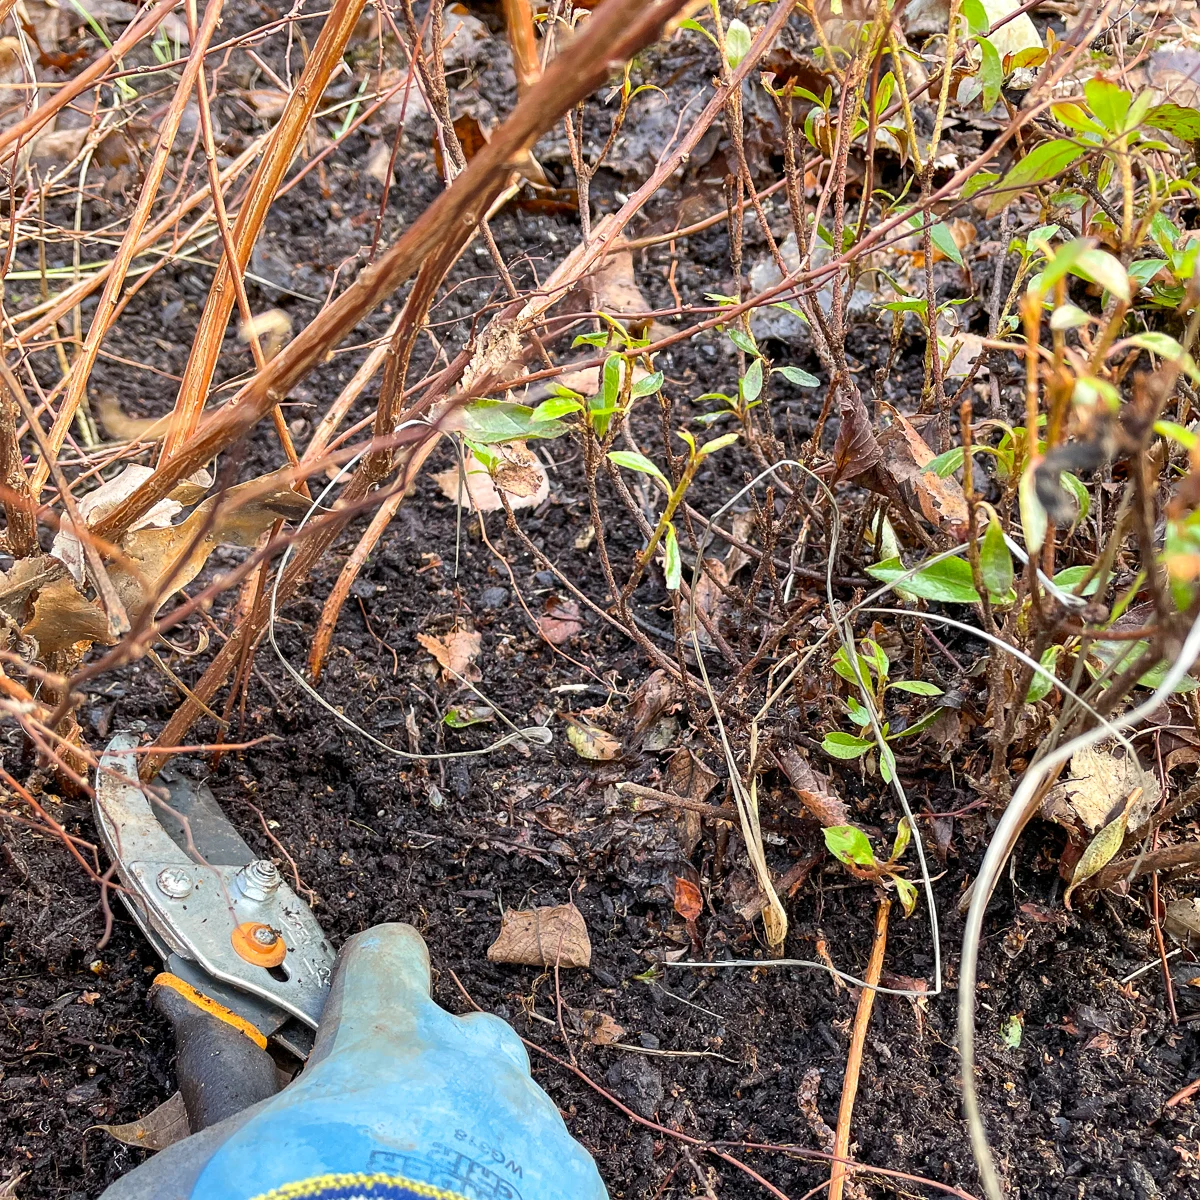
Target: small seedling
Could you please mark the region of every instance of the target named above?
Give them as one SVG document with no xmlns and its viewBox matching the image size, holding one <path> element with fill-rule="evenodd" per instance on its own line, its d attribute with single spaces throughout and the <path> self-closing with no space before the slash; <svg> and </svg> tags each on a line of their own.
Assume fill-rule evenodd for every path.
<svg viewBox="0 0 1200 1200">
<path fill-rule="evenodd" d="M 911 839 L 911 829 L 907 817 L 901 820 L 889 859 L 881 863 L 877 859 L 867 835 L 855 825 L 828 826 L 823 830 L 826 847 L 855 877 L 879 883 L 883 887 L 896 890 L 906 918 L 915 911 L 918 895 L 916 887 L 908 880 L 898 873 L 901 869 L 897 864 L 905 852 Z"/>
</svg>

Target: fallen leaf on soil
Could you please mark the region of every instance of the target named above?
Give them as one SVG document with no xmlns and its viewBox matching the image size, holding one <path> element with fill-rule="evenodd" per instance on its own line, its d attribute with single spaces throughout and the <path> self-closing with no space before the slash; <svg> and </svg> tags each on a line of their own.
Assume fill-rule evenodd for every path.
<svg viewBox="0 0 1200 1200">
<path fill-rule="evenodd" d="M 1142 794 L 1134 802 L 1128 814 L 1128 827 L 1134 831 L 1143 824 L 1157 805 L 1161 794 L 1159 782 L 1153 773 L 1145 771 L 1132 756 L 1115 758 L 1111 742 L 1078 751 L 1071 759 L 1070 776 L 1050 791 L 1042 805 L 1042 815 L 1062 825 L 1074 834 L 1077 840 L 1085 841 L 1116 818 L 1135 789 L 1142 788 Z"/>
<path fill-rule="evenodd" d="M 812 767 L 806 758 L 793 746 L 781 746 L 776 748 L 775 755 L 797 796 L 812 815 L 825 827 L 849 824 L 849 813 L 844 801 L 834 794 L 830 779 Z"/>
<path fill-rule="evenodd" d="M 476 631 L 463 628 L 450 632 L 442 637 L 426 634 L 417 634 L 417 640 L 437 661 L 443 670 L 443 679 L 447 682 L 461 682 L 461 677 L 476 683 L 483 677 L 475 662 L 481 650 L 481 635 Z"/>
<path fill-rule="evenodd" d="M 547 641 L 556 646 L 562 646 L 577 634 L 583 627 L 579 606 L 575 601 L 563 599 L 557 596 L 550 596 L 546 602 L 543 614 L 537 620 L 538 628 Z"/>
<path fill-rule="evenodd" d="M 1185 945 L 1200 943 L 1200 898 L 1175 900 L 1166 906 L 1164 924 L 1167 931 Z"/>
<path fill-rule="evenodd" d="M 568 740 L 580 758 L 592 761 L 609 761 L 617 757 L 621 747 L 620 741 L 611 734 L 598 727 L 583 722 L 571 721 L 568 725 L 567 732 Z"/>
<path fill-rule="evenodd" d="M 504 463 L 498 467 L 494 481 L 487 469 L 469 451 L 465 456 L 462 472 L 457 465 L 432 477 L 445 497 L 464 507 L 483 513 L 499 511 L 503 506 L 497 487 L 508 495 L 510 505 L 514 510 L 533 507 L 543 502 L 549 496 L 549 479 L 539 459 L 519 441 L 503 446 Z"/>
<path fill-rule="evenodd" d="M 100 1124 L 89 1127 L 89 1131 L 93 1129 L 102 1130 L 121 1143 L 147 1150 L 159 1151 L 189 1136 L 188 1118 L 181 1093 L 177 1092 L 142 1119 L 119 1125 Z"/>
<path fill-rule="evenodd" d="M 885 427 L 879 437 L 879 445 L 884 455 L 878 469 L 887 473 L 908 502 L 939 530 L 958 540 L 965 535 L 968 519 L 967 504 L 960 484 L 952 477 L 940 478 L 936 472 L 923 469 L 934 457 L 933 452 L 909 420 L 891 407 L 884 405 L 882 421 Z"/>
<path fill-rule="evenodd" d="M 668 790 L 677 795 L 698 801 L 704 801 L 720 779 L 689 749 L 681 748 L 667 762 L 667 778 Z"/>
<path fill-rule="evenodd" d="M 523 910 L 508 910 L 503 913 L 500 932 L 487 952 L 488 961 L 495 962 L 546 967 L 589 967 L 591 959 L 591 945 L 584 917 L 574 904 Z"/>
<path fill-rule="evenodd" d="M 674 887 L 674 910 L 688 922 L 693 922 L 700 916 L 703 910 L 703 899 L 700 890 L 694 882 L 682 877 L 676 877 Z"/>
<path fill-rule="evenodd" d="M 662 668 L 655 670 L 638 688 L 631 699 L 627 714 L 632 723 L 632 736 L 637 737 L 659 718 L 669 707 L 677 702 L 678 695 L 674 682 Z"/>
<path fill-rule="evenodd" d="M 594 1045 L 610 1045 L 620 1041 L 626 1031 L 609 1015 L 592 1010 L 584 1010 L 578 1013 L 578 1018 L 585 1040 Z"/>
</svg>

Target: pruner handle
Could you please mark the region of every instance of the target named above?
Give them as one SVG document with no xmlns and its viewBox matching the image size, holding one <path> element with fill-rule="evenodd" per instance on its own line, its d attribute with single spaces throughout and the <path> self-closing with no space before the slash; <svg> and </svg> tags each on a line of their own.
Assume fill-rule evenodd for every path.
<svg viewBox="0 0 1200 1200">
<path fill-rule="evenodd" d="M 174 975 L 164 972 L 156 977 L 151 992 L 152 1003 L 173 1027 L 177 1050 L 176 1073 L 192 1134 L 206 1129 L 279 1091 L 278 1071 L 266 1047 L 266 1038 L 255 1026 Z"/>
</svg>

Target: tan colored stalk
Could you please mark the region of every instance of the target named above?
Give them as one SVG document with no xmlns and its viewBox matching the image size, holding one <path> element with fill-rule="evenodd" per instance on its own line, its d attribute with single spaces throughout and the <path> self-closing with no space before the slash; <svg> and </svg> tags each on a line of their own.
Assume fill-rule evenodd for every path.
<svg viewBox="0 0 1200 1200">
<path fill-rule="evenodd" d="M 309 655 L 309 670 L 314 683 L 318 681 L 335 631 L 339 614 L 364 563 L 379 541 L 405 497 L 405 489 L 398 487 L 379 508 L 342 570 L 336 583 L 325 603 Z"/>
<path fill-rule="evenodd" d="M 832 1165 L 828 1196 L 830 1200 L 842 1200 L 846 1180 L 852 1169 L 847 1163 L 850 1139 L 850 1128 L 861 1069 L 864 1045 L 885 955 L 891 901 L 885 897 L 880 900 L 876 916 L 873 946 L 864 979 L 867 986 L 861 990 L 845 1070 L 833 1150 L 835 1159 Z"/>
<path fill-rule="evenodd" d="M 233 232 L 236 259 L 231 263 L 228 253 L 224 255 L 211 285 L 176 400 L 172 424 L 162 448 L 160 465 L 174 457 L 193 436 L 199 423 L 236 295 L 230 276 L 244 272 L 255 243 L 284 176 L 293 161 L 332 74 L 342 60 L 343 53 L 364 6 L 365 0 L 337 0 L 325 21 L 316 44 L 272 134 L 271 141 L 250 182 L 248 197 L 240 208 Z"/>
<path fill-rule="evenodd" d="M 205 53 L 221 15 L 224 0 L 209 0 L 179 84 L 162 124 L 158 140 L 132 215 L 117 252 L 85 341 L 73 364 L 65 395 L 47 438 L 48 454 L 57 455 L 85 395 L 89 377 L 99 353 L 101 343 L 109 328 L 119 295 L 158 192 L 184 111 L 204 62 Z M 43 458 L 35 467 L 30 484 L 33 497 L 38 497 L 50 473 L 51 463 Z"/>
<path fill-rule="evenodd" d="M 504 10 L 519 92 L 523 94 L 541 77 L 541 66 L 537 50 L 537 42 L 529 0 L 504 0 Z"/>
</svg>

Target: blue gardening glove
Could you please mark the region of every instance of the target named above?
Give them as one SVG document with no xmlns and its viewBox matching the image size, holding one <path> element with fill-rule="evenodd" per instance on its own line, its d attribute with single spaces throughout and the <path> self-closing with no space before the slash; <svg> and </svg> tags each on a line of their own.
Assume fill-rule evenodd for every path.
<svg viewBox="0 0 1200 1200">
<path fill-rule="evenodd" d="M 452 1016 L 431 1001 L 429 959 L 422 937 L 409 925 L 389 923 L 355 936 L 341 952 L 313 1054 L 301 1075 L 282 1092 L 165 1150 L 112 1186 L 102 1200 L 400 1200 L 607 1200 L 607 1192 L 589 1155 L 571 1138 L 555 1106 L 531 1078 L 526 1051 L 510 1026 L 488 1014 Z"/>
</svg>

